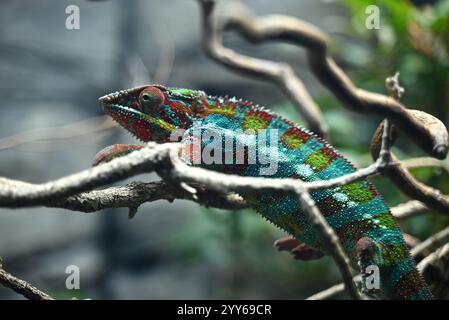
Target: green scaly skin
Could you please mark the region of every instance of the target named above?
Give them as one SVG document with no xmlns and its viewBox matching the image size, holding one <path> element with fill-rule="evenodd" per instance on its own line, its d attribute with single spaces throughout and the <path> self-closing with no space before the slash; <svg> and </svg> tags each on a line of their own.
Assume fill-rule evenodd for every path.
<svg viewBox="0 0 449 320">
<path fill-rule="evenodd" d="M 202 150 L 211 143 L 211 138 L 203 139 L 202 133 L 209 131 L 225 139 L 230 138 L 254 147 L 258 154 L 271 155 L 274 144 L 263 147 L 250 140 L 252 133 L 245 130 L 277 132 L 277 171 L 269 177 L 283 178 L 288 177 L 308 181 L 327 180 L 354 172 L 356 168 L 335 149 L 313 133 L 261 107 L 240 99 L 208 96 L 202 91 L 174 88 L 152 85 L 112 93 L 99 99 L 104 111 L 141 141 L 169 142 L 172 134 L 180 130 L 186 130 L 183 136 L 193 145 Z M 336 232 L 354 268 L 360 268 L 363 276 L 371 265 L 377 267 L 380 274 L 380 289 L 364 288 L 371 296 L 387 299 L 432 299 L 432 295 L 416 268 L 415 264 L 408 251 L 400 230 L 383 199 L 372 184 L 366 180 L 334 188 L 313 192 L 312 197 L 329 224 Z M 296 199 L 292 195 L 278 194 L 259 194 L 244 192 L 241 196 L 258 212 L 265 218 L 292 235 L 301 245 L 293 241 L 296 256 L 306 259 L 318 258 L 326 253 L 318 235 L 304 216 Z M 241 164 L 197 164 L 208 169 L 245 176 L 260 176 L 260 169 L 265 165 L 258 161 Z M 95 165 L 142 148 L 138 145 L 113 145 L 99 152 L 94 161 Z M 192 154 L 187 153 L 186 161 L 192 161 Z M 291 241 L 284 242 L 285 246 L 291 245 Z M 232 150 L 236 152 L 235 145 Z"/>
</svg>

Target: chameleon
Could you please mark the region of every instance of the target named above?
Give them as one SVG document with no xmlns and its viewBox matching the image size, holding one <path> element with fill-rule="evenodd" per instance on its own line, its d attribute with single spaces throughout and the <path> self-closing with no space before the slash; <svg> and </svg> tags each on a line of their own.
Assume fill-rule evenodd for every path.
<svg viewBox="0 0 449 320">
<path fill-rule="evenodd" d="M 237 142 L 248 142 L 256 132 L 277 132 L 268 146 L 255 143 L 246 145 L 267 156 L 276 154 L 277 168 L 270 178 L 293 178 L 308 182 L 335 178 L 352 173 L 357 169 L 348 159 L 318 135 L 250 101 L 226 96 L 211 96 L 200 90 L 167 87 L 160 85 L 148 85 L 115 92 L 98 98 L 103 111 L 142 142 L 153 141 L 159 143 L 173 142 L 173 132 L 183 130 L 183 141 L 188 141 L 186 145 L 204 150 L 212 143 L 210 137 L 204 138 L 200 133 L 210 131 L 219 136 L 236 140 L 231 149 L 235 152 Z M 311 196 L 327 222 L 335 231 L 354 269 L 362 272 L 362 280 L 372 280 L 371 284 L 376 284 L 376 278 L 369 278 L 378 270 L 377 286 L 369 286 L 363 281 L 363 291 L 371 297 L 381 299 L 416 300 L 434 299 L 409 252 L 400 229 L 384 199 L 372 183 L 366 179 L 341 186 L 312 192 Z M 296 197 L 291 194 L 279 193 L 260 193 L 245 191 L 239 193 L 248 205 L 269 221 L 289 234 L 291 238 L 282 240 L 280 244 L 305 260 L 316 259 L 327 253 L 318 234 L 306 218 Z M 248 154 L 243 152 L 247 163 L 237 164 L 192 163 L 192 153 L 185 152 L 185 162 L 216 171 L 244 176 L 260 176 L 261 161 L 248 161 Z M 97 152 L 92 165 L 97 165 L 141 149 L 142 145 L 126 144 L 115 144 Z M 371 266 L 373 273 L 366 272 Z"/>
</svg>

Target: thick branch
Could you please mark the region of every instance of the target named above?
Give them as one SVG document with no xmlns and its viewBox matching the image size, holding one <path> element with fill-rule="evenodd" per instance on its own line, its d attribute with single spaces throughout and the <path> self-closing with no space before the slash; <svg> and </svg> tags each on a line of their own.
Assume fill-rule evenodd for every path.
<svg viewBox="0 0 449 320">
<path fill-rule="evenodd" d="M 195 186 L 198 196 L 193 198 L 191 194 L 180 188 L 176 188 L 165 183 L 164 181 L 146 183 L 142 182 L 134 182 L 130 183 L 125 186 L 113 187 L 101 190 L 96 190 L 78 194 L 59 200 L 46 202 L 44 206 L 62 208 L 82 212 L 95 212 L 103 209 L 112 208 L 138 208 L 142 203 L 164 200 L 172 201 L 176 199 L 183 199 L 195 201 L 207 207 L 211 207 L 230 210 L 242 209 L 248 207 L 244 200 L 235 194 L 225 195 L 214 191 L 208 190 L 201 186 Z"/>
<path fill-rule="evenodd" d="M 127 178 L 140 173 L 153 171 L 157 165 L 163 162 L 169 163 L 167 156 L 172 144 L 160 145 L 154 143 L 150 143 L 148 148 L 132 153 L 125 157 L 115 159 L 111 162 L 70 175 L 54 181 L 41 184 L 32 184 L 20 181 L 0 178 L 0 207 L 20 207 L 43 204 L 48 201 L 52 201 L 100 186 Z"/>
</svg>

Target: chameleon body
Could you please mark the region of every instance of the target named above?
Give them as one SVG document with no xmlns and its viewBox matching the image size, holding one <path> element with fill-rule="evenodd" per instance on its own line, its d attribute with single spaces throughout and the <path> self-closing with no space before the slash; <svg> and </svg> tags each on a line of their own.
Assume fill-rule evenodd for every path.
<svg viewBox="0 0 449 320">
<path fill-rule="evenodd" d="M 244 140 L 259 130 L 277 130 L 277 171 L 269 177 L 282 178 L 296 178 L 305 181 L 327 180 L 354 172 L 355 166 L 321 138 L 296 124 L 250 102 L 233 98 L 208 96 L 202 91 L 174 88 L 152 85 L 112 93 L 99 99 L 104 111 L 141 141 L 169 142 L 172 132 L 179 129 L 187 130 L 183 137 L 195 137 L 192 127 L 203 132 L 207 130 L 237 139 Z M 391 299 L 432 299 L 431 294 L 409 253 L 400 230 L 383 198 L 371 183 L 365 180 L 338 187 L 312 192 L 312 197 L 329 224 L 336 232 L 354 268 L 360 268 L 363 275 L 365 268 L 374 265 L 379 269 L 380 287 L 367 292 L 378 298 Z M 290 234 L 301 242 L 306 255 L 319 257 L 326 253 L 317 233 L 307 220 L 294 196 L 287 194 L 259 194 L 244 192 L 240 195 L 262 216 Z M 198 164 L 209 169 L 246 176 L 259 176 L 260 162 L 228 165 Z M 114 145 L 99 152 L 93 162 L 97 164 L 142 148 L 137 145 Z M 258 145 L 254 145 L 258 152 L 271 153 L 270 145 L 263 150 Z M 200 140 L 201 149 L 208 143 Z M 251 131 L 245 134 L 241 129 Z"/>
</svg>

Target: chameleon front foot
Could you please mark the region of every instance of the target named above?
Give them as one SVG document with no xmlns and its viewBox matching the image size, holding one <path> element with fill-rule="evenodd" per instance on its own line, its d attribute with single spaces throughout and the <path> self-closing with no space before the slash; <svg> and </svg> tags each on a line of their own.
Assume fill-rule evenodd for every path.
<svg viewBox="0 0 449 320">
<path fill-rule="evenodd" d="M 134 151 L 142 149 L 144 146 L 128 144 L 116 144 L 106 147 L 97 153 L 93 161 L 92 166 L 96 166 L 102 163 L 105 163 L 110 161 L 118 157 L 120 157 L 128 154 Z"/>
<path fill-rule="evenodd" d="M 275 241 L 274 246 L 280 251 L 289 251 L 294 257 L 294 259 L 299 260 L 307 261 L 319 259 L 325 255 L 322 252 L 303 243 L 298 240 L 292 236 L 282 238 Z"/>
</svg>

